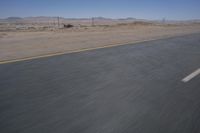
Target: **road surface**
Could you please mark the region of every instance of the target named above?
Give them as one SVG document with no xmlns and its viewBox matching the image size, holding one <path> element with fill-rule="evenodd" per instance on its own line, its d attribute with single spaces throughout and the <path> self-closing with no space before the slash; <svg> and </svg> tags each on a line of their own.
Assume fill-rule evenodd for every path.
<svg viewBox="0 0 200 133">
<path fill-rule="evenodd" d="M 141 43 L 94 50 L 51 57 L 18 62 L 5 64 L 0 64 L 0 132 L 3 133 L 200 133 L 200 76 L 197 71 L 200 67 L 200 34 L 192 34 L 184 36 L 158 40 Z"/>
</svg>

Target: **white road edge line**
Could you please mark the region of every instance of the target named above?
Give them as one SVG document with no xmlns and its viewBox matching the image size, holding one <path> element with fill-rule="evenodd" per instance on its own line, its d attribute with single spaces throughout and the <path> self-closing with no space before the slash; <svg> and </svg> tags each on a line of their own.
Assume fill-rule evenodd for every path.
<svg viewBox="0 0 200 133">
<path fill-rule="evenodd" d="M 183 79 L 182 78 L 182 82 L 186 82 L 185 83 L 189 81 L 195 77 L 200 74 L 200 68 L 198 69 Z"/>
</svg>

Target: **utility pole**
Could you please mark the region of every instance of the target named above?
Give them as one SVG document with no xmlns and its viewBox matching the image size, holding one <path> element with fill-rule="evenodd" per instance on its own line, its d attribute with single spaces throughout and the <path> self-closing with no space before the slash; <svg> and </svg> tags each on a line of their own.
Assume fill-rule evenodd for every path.
<svg viewBox="0 0 200 133">
<path fill-rule="evenodd" d="M 57 17 L 58 27 L 59 29 L 60 26 L 59 17 Z"/>
<path fill-rule="evenodd" d="M 94 26 L 94 17 L 92 17 L 92 26 Z"/>
<path fill-rule="evenodd" d="M 166 20 L 166 18 L 163 18 L 162 21 L 163 24 L 165 24 Z"/>
</svg>

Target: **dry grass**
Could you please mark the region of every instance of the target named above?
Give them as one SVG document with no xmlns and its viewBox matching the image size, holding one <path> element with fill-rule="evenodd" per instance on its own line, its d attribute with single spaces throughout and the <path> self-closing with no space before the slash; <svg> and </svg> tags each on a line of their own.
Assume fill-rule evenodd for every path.
<svg viewBox="0 0 200 133">
<path fill-rule="evenodd" d="M 7 33 L 2 32 L 1 34 L 0 32 L 0 38 L 3 38 L 7 36 Z"/>
</svg>

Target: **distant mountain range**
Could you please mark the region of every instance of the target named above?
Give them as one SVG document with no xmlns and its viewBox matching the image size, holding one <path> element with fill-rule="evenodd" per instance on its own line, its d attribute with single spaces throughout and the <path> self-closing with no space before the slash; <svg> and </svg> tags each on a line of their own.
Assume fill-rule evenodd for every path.
<svg viewBox="0 0 200 133">
<path fill-rule="evenodd" d="M 41 23 L 56 22 L 58 21 L 58 17 L 49 17 L 43 16 L 39 16 L 37 17 L 23 17 L 25 18 L 17 17 L 9 17 L 4 19 L 0 19 L 0 22 L 17 23 L 32 23 L 36 22 Z M 133 17 L 123 18 L 116 19 L 101 17 L 94 17 L 92 18 L 96 21 L 115 21 L 126 22 L 143 21 L 153 21 L 151 20 L 141 19 L 131 18 Z M 91 18 L 67 18 L 59 17 L 59 20 L 63 22 L 68 21 L 90 21 L 93 19 Z M 197 19 L 193 20 L 182 21 L 172 20 L 165 20 L 165 22 L 173 22 L 171 23 L 176 22 L 198 22 L 199 24 L 200 20 L 200 19 Z M 156 20 L 153 22 L 160 22 L 163 20 Z"/>
<path fill-rule="evenodd" d="M 0 19 L 2 22 L 2 20 L 7 21 L 14 21 L 29 20 L 39 20 L 43 21 L 50 20 L 57 20 L 58 18 L 58 17 L 50 17 L 42 16 L 39 16 L 35 17 L 23 17 L 25 18 L 17 17 L 10 17 L 2 19 Z M 94 18 L 93 19 L 100 20 L 136 20 L 136 18 L 129 18 L 131 17 L 127 18 L 124 18 L 116 19 L 101 17 L 92 17 Z M 92 18 L 67 18 L 59 17 L 60 18 L 58 19 L 65 20 L 88 20 L 92 19 Z"/>
<path fill-rule="evenodd" d="M 12 22 L 17 21 L 15 22 L 22 21 L 47 21 L 56 20 L 59 18 L 57 17 L 49 17 L 43 16 L 39 16 L 37 17 L 26 17 L 22 18 L 18 17 L 10 17 L 2 19 L 0 19 L 0 21 L 7 21 L 11 22 L 10 21 Z M 92 19 L 99 20 L 104 20 L 102 21 L 107 20 L 113 21 L 114 19 L 114 21 L 117 20 L 128 21 L 126 20 L 130 21 L 139 20 L 139 19 L 128 17 L 130 18 L 122 18 L 116 19 L 101 17 L 92 17 L 94 18 Z M 59 17 L 60 20 L 91 20 L 92 18 L 67 18 Z"/>
</svg>

